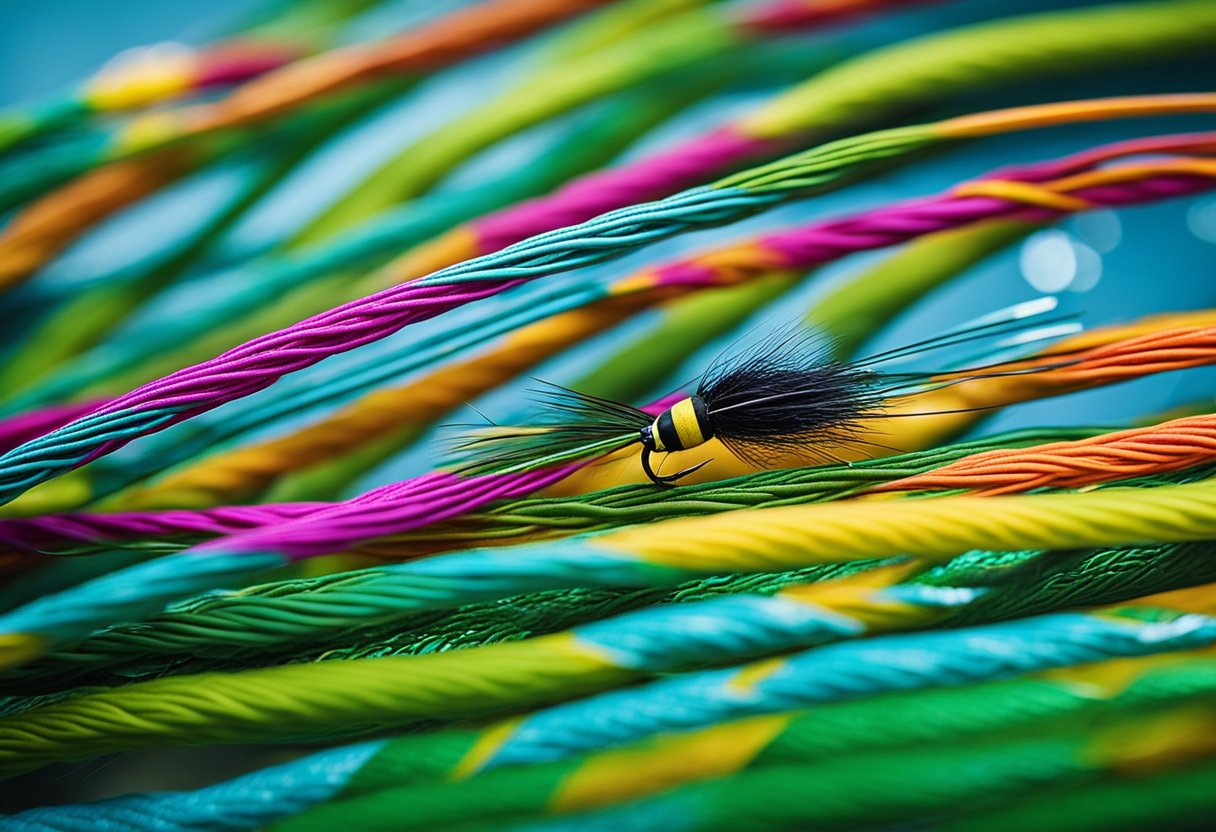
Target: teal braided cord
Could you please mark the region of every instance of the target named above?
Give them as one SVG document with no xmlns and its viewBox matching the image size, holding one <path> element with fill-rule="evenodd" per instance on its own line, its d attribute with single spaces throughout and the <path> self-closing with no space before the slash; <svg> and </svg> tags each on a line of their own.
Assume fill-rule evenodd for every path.
<svg viewBox="0 0 1216 832">
<path fill-rule="evenodd" d="M 897 754 L 915 755 L 928 747 L 964 743 L 974 748 L 981 737 L 999 742 L 1009 739 L 1014 728 L 1019 736 L 1044 737 L 1057 730 L 1074 728 L 1080 716 L 1088 726 L 1125 718 L 1128 713 L 1174 706 L 1216 693 L 1216 664 L 1208 661 L 1197 675 L 1188 668 L 1170 668 L 1187 683 L 1159 686 L 1147 697 L 1142 690 L 1106 701 L 1081 685 L 1054 684 L 1041 679 L 982 684 L 963 688 L 886 695 L 795 712 L 790 721 L 749 760 L 741 761 L 740 769 L 836 762 L 847 755 L 897 749 Z M 444 745 L 407 738 L 390 741 L 360 770 L 335 801 L 274 826 L 275 832 L 322 830 L 340 818 L 361 828 L 379 828 L 377 818 L 391 819 L 398 829 L 427 828 L 501 818 L 515 814 L 552 812 L 553 799 L 579 770 L 593 769 L 600 754 L 593 752 L 550 763 L 492 768 L 453 782 L 449 772 L 434 768 L 435 748 L 469 747 L 456 732 L 438 732 L 431 737 L 451 736 Z M 679 745 L 666 748 L 646 740 L 629 746 L 627 750 L 677 759 Z M 631 793 L 630 800 L 667 790 L 660 779 L 644 791 Z M 699 774 L 681 782 L 704 781 L 707 775 Z M 395 810 L 409 805 L 408 814 Z"/>
<path fill-rule="evenodd" d="M 874 566 L 874 561 L 818 566 L 791 572 L 714 578 L 685 584 L 673 591 L 661 588 L 637 590 L 595 589 L 539 593 L 459 608 L 450 614 L 433 611 L 374 626 L 354 625 L 310 643 L 287 640 L 274 643 L 274 631 L 257 633 L 249 642 L 216 643 L 214 631 L 202 630 L 204 622 L 170 612 L 143 624 L 122 625 L 5 674 L 0 689 L 12 696 L 0 702 L 0 716 L 13 714 L 72 695 L 71 686 L 103 684 L 109 686 L 170 674 L 245 669 L 276 664 L 432 653 L 545 635 L 647 606 L 703 600 L 731 593 L 773 594 L 787 585 L 844 576 Z M 1140 546 L 1083 553 L 1027 553 L 1012 559 L 1001 553 L 960 558 L 956 569 L 949 565 L 930 572 L 925 581 L 938 586 L 974 586 L 989 589 L 945 617 L 947 626 L 969 625 L 1070 608 L 1116 603 L 1148 594 L 1216 581 L 1216 542 Z M 288 600 L 303 587 L 325 587 L 326 578 L 263 586 Z M 242 631 L 231 625 L 217 635 L 228 638 Z M 306 618 L 308 605 L 296 612 Z M 272 603 L 270 595 L 262 597 L 262 604 Z"/>
<path fill-rule="evenodd" d="M 411 289 L 506 278 L 530 279 L 608 260 L 636 247 L 700 227 L 719 224 L 760 211 L 796 194 L 824 192 L 943 140 L 930 124 L 883 131 L 837 141 L 777 163 L 652 203 L 607 213 L 589 222 L 540 235 L 497 252 L 436 273 L 411 284 Z M 3 457 L 8 476 L 0 489 L 0 500 L 6 503 L 35 485 L 81 464 L 91 453 L 116 450 L 136 436 L 151 433 L 164 426 L 155 418 L 141 418 L 118 431 L 105 420 L 67 425 L 50 438 L 31 441 Z M 127 407 L 141 415 L 170 395 L 188 403 L 176 416 L 198 413 L 266 387 L 278 376 L 310 365 L 343 347 L 300 325 L 280 337 L 319 336 L 307 351 L 299 352 L 291 366 L 262 367 L 256 374 L 250 365 L 239 388 L 229 386 L 225 396 L 199 395 L 200 388 L 213 392 L 209 374 L 180 373 L 152 389 L 144 388 L 119 399 L 115 407 Z M 1196 16 L 1164 39 L 1177 48 L 1204 43 L 1210 35 L 1205 3 L 1179 3 L 1170 10 Z M 385 337 L 415 319 L 408 316 L 361 322 L 343 343 L 354 343 L 363 338 Z M 1140 31 L 1133 31 L 1117 53 L 1120 59 L 1162 50 L 1161 42 L 1145 43 Z M 1084 65 L 1094 59 L 1093 47 L 1083 56 L 1071 53 L 1066 63 Z M 1093 30 L 1075 22 L 1069 28 L 1094 42 Z M 253 343 L 268 349 L 280 341 L 267 335 Z M 1026 39 L 1037 48 L 1049 40 L 1040 34 Z M 973 56 L 958 63 L 970 74 L 976 60 Z M 1098 43 L 1098 55 L 1111 53 L 1110 44 Z M 399 293 L 390 289 L 379 300 L 395 299 Z M 1094 17 L 1106 21 L 1104 32 L 1117 27 L 1099 14 Z M 1020 69 L 1027 61 L 1021 55 L 1015 65 Z M 75 453 L 63 452 L 69 444 Z"/>
<path fill-rule="evenodd" d="M 778 764 L 795 760 L 832 759 L 847 753 L 959 742 L 978 735 L 1021 733 L 1028 727 L 1047 732 L 1062 724 L 1076 724 L 1079 717 L 1115 711 L 1133 713 L 1196 700 L 1208 700 L 1216 691 L 1216 661 L 1184 654 L 1167 657 L 1168 663 L 1144 667 L 1127 686 L 1108 695 L 1099 682 L 1085 683 L 1085 665 L 1065 680 L 1036 676 L 950 688 L 890 693 L 865 699 L 833 703 L 802 712 L 754 758 L 753 765 Z M 1099 674 L 1105 665 L 1091 666 Z M 1129 667 L 1140 660 L 1126 660 Z"/>
<path fill-rule="evenodd" d="M 226 601 L 208 596 L 173 607 L 167 614 L 144 624 L 118 625 L 81 644 L 14 673 L 0 684 L 0 690 L 10 683 L 21 684 L 27 673 L 44 680 L 65 671 L 64 681 L 78 675 L 82 667 L 118 662 L 142 664 L 149 653 L 179 652 L 211 661 L 220 656 L 259 654 L 261 661 L 272 660 L 275 645 L 289 645 L 292 652 L 299 651 L 299 642 L 329 631 L 376 626 L 398 616 L 391 591 L 386 597 L 369 590 L 382 574 L 373 570 L 251 588 L 240 595 L 243 603 L 258 605 L 261 626 L 227 626 L 221 643 L 210 643 L 204 635 Z M 693 513 L 828 499 L 866 485 L 929 469 L 979 449 L 1042 441 L 1043 433 L 1021 433 L 855 465 L 767 472 L 729 481 L 696 486 L 672 492 L 661 499 Z M 649 506 L 657 501 L 653 489 L 630 487 L 602 493 L 609 504 Z M 548 619 L 560 630 L 568 618 L 539 613 L 533 631 L 544 628 Z M 482 625 L 471 628 L 486 642 L 494 631 Z M 517 624 L 511 623 L 507 632 L 526 634 Z M 310 605 L 303 611 L 291 611 L 304 600 Z M 830 569 L 815 575 L 840 574 Z M 1082 435 L 1091 435 L 1093 429 L 1080 429 Z M 658 589 L 657 598 L 668 594 L 666 590 Z M 435 620 L 430 612 L 422 620 Z M 562 504 L 580 503 L 566 499 Z"/>
<path fill-rule="evenodd" d="M 977 736 L 1026 730 L 1043 731 L 1095 713 L 1136 712 L 1211 697 L 1216 690 L 1216 662 L 1181 654 L 1168 665 L 1148 667 L 1122 689 L 1098 696 L 1093 685 L 1056 681 L 1048 677 L 1036 676 L 950 688 L 891 692 L 863 699 L 831 703 L 800 711 L 748 764 L 754 767 L 821 760 L 830 762 L 845 754 L 963 742 Z M 442 730 L 428 734 L 402 737 L 388 741 L 350 780 L 339 797 L 343 799 L 387 789 L 420 786 L 429 791 L 448 779 L 482 734 L 469 730 Z M 483 773 L 498 771 L 495 759 L 491 756 Z M 564 767 L 595 754 L 566 758 Z M 421 790 L 410 792 L 411 800 L 422 797 Z M 544 769 L 542 763 L 527 768 Z"/>
<path fill-rule="evenodd" d="M 303 661 L 435 652 L 556 632 L 584 622 L 653 603 L 699 599 L 727 592 L 774 592 L 786 584 L 842 576 L 874 563 L 823 565 L 770 576 L 732 576 L 716 580 L 692 582 L 673 592 L 660 587 L 642 590 L 594 589 L 539 593 L 443 612 L 434 610 L 419 612 L 399 606 L 394 573 L 370 570 L 251 587 L 236 596 L 204 596 L 174 606 L 147 622 L 117 625 L 29 665 L 8 671 L 0 686 L 7 693 L 42 692 L 85 682 L 113 684 L 170 672 L 233 669 Z M 974 553 L 928 573 L 923 580 L 931 585 L 983 587 L 990 590 L 946 619 L 953 624 L 987 622 L 1058 609 L 1117 602 L 1147 594 L 1216 580 L 1216 562 L 1210 542 L 1194 542 L 1076 553 Z M 27 704 L 17 699 L 6 706 L 7 711 L 24 710 Z"/>
<path fill-rule="evenodd" d="M 1172 832 L 1210 830 L 1216 809 L 1216 763 L 1206 762 L 1183 770 L 1172 770 L 1146 777 L 1111 776 L 1079 786 L 1063 786 L 1041 792 L 1017 802 L 987 809 L 937 825 L 940 832 L 993 832 L 997 830 L 1034 830 L 1038 832 L 1089 832 L 1096 829 L 1111 832 L 1168 829 Z"/>
<path fill-rule="evenodd" d="M 159 548 L 145 549 L 141 545 L 121 550 L 116 546 L 108 553 L 101 547 L 95 547 L 89 550 L 94 553 L 102 553 L 101 557 L 65 557 L 44 559 L 26 571 L 8 578 L 0 587 L 0 612 L 6 612 L 40 597 L 58 592 L 118 569 L 123 569 L 162 552 Z"/>
<path fill-rule="evenodd" d="M 596 118 L 580 120 L 533 164 L 514 170 L 477 188 L 430 196 L 391 211 L 333 241 L 310 247 L 294 255 L 264 258 L 248 268 L 248 289 L 191 312 L 184 330 L 170 335 L 142 330 L 131 331 L 47 381 L 35 396 L 25 397 L 18 403 L 25 406 L 62 398 L 91 385 L 95 393 L 103 380 L 120 387 L 133 385 L 194 360 L 204 351 L 219 351 L 236 345 L 254 324 L 263 332 L 275 327 L 261 324 L 268 314 L 256 308 L 275 299 L 289 308 L 297 319 L 376 290 L 359 272 L 478 214 L 549 191 L 575 175 L 604 164 L 622 148 L 684 106 L 707 95 L 727 81 L 727 67 L 711 66 L 701 74 L 674 77 L 661 87 L 645 85 L 597 105 Z M 789 65 L 807 65 L 808 57 L 764 56 L 751 49 L 731 70 L 783 76 Z M 347 279 L 334 279 L 345 270 Z"/>
<path fill-rule="evenodd" d="M 263 389 L 279 378 L 372 340 L 377 340 L 464 303 L 462 291 L 495 293 L 506 287 L 508 281 L 536 279 L 623 256 L 628 251 L 697 228 L 718 225 L 765 210 L 797 194 L 822 193 L 939 140 L 927 126 L 916 126 L 842 140 L 801 156 L 788 172 L 792 185 L 787 190 L 767 180 L 763 191 L 709 186 L 689 190 L 662 200 L 609 212 L 589 221 L 533 237 L 494 253 L 475 258 L 249 342 L 235 352 L 250 355 L 236 385 L 218 359 L 188 368 L 115 399 L 104 411 L 77 420 L 0 456 L 0 504 L 8 503 L 31 488 L 123 446 L 134 439 Z M 277 345 L 288 343 L 309 345 L 293 347 L 290 367 L 277 358 Z M 336 333 L 337 321 L 344 321 L 341 339 Z M 376 315 L 358 311 L 363 307 L 376 308 Z M 224 393 L 216 394 L 221 379 Z M 489 284 L 470 289 L 467 284 Z"/>
<path fill-rule="evenodd" d="M 976 684 L 972 686 L 883 694 L 872 698 L 826 705 L 793 714 L 793 719 L 749 764 L 755 766 L 838 758 L 841 754 L 965 741 L 975 735 L 1029 729 L 1041 732 L 1064 721 L 1093 714 L 1163 706 L 1210 695 L 1216 688 L 1216 663 L 1180 654 L 1167 666 L 1150 666 L 1124 687 L 1111 691 L 1111 699 L 1095 695 L 1095 686 L 1039 677 Z M 383 744 L 350 778 L 334 800 L 340 800 L 389 789 L 397 791 L 396 800 L 408 799 L 411 810 L 403 815 L 416 818 L 421 801 L 433 804 L 436 795 L 451 793 L 450 776 L 482 735 L 474 730 L 447 730 L 396 738 Z M 484 792 L 500 784 L 491 758 L 491 767 L 468 782 L 485 804 L 492 798 Z M 72 832 L 93 827 L 67 822 L 53 812 L 46 812 L 47 828 L 37 827 L 38 832 Z M 562 766 L 568 770 L 577 767 L 587 757 L 571 757 Z M 88 806 L 76 806 L 70 817 L 85 817 Z M 543 774 L 550 767 L 536 764 L 525 768 Z M 282 787 L 267 779 L 271 795 Z M 327 760 L 331 751 L 304 760 Z M 148 796 L 150 810 L 156 807 L 154 796 Z M 234 788 L 239 780 L 215 788 Z M 467 805 L 469 792 L 459 793 Z"/>
<path fill-rule="evenodd" d="M 170 602 L 197 593 L 202 586 L 232 586 L 285 565 L 285 559 L 274 553 L 249 554 L 204 552 L 195 554 L 185 553 L 169 558 L 158 558 L 97 577 L 0 614 L 0 632 L 33 634 L 49 646 L 77 640 L 114 621 L 138 620 L 161 610 Z"/>
<path fill-rule="evenodd" d="M 805 620 L 754 614 L 775 600 L 737 597 L 704 603 L 752 613 L 729 618 L 743 628 L 724 631 L 699 624 L 700 611 L 652 610 L 635 613 L 628 624 L 641 623 L 640 666 L 616 664 L 617 651 L 598 653 L 603 624 L 585 630 L 591 649 L 576 638 L 505 644 L 471 655 L 393 657 L 345 663 L 331 672 L 316 665 L 295 665 L 240 673 L 164 678 L 125 688 L 96 691 L 0 721 L 0 770 L 10 775 L 51 763 L 146 747 L 273 740 L 295 741 L 357 735 L 418 722 L 521 709 L 560 699 L 570 699 L 546 718 L 534 713 L 498 753 L 515 761 L 555 744 L 583 750 L 626 743 L 658 732 L 706 726 L 732 716 L 788 710 L 803 703 L 859 697 L 893 689 L 953 685 L 1126 656 L 1206 646 L 1216 640 L 1216 618 L 1161 610 L 1137 610 L 1134 618 L 1109 609 L 1097 614 L 1063 613 L 957 631 L 909 633 L 837 643 L 793 653 L 755 681 L 752 695 L 737 695 L 738 667 L 670 674 L 641 687 L 620 687 L 644 674 L 651 657 L 666 665 L 667 657 L 647 649 L 667 637 L 659 628 L 677 619 L 685 623 L 679 633 L 693 640 L 697 654 L 717 643 L 724 651 L 720 658 L 754 651 L 753 633 L 764 651 L 779 649 L 762 631 L 785 641 L 787 623 L 800 634 Z M 828 633 L 813 622 L 815 642 Z M 1162 620 L 1141 620 L 1147 611 Z"/>
</svg>

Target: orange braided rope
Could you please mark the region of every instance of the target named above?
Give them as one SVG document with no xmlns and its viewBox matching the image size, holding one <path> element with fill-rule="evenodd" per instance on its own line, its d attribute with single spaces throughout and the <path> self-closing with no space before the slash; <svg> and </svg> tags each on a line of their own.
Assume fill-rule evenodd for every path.
<svg viewBox="0 0 1216 832">
<path fill-rule="evenodd" d="M 128 160 L 101 167 L 50 193 L 16 215 L 0 235 L 0 292 L 19 283 L 57 255 L 79 236 L 80 232 L 122 208 L 154 193 L 190 170 L 197 155 L 190 148 L 173 148 L 142 159 Z"/>
<path fill-rule="evenodd" d="M 1216 415 L 1205 414 L 1168 421 L 1158 425 L 1114 432 L 1081 440 L 1056 442 L 1023 449 L 998 449 L 974 454 L 938 469 L 876 486 L 872 491 L 941 490 L 965 489 L 980 494 L 993 495 L 1026 491 L 1041 487 L 1078 488 L 1098 483 L 1177 470 L 1210 462 L 1216 459 Z"/>
</svg>

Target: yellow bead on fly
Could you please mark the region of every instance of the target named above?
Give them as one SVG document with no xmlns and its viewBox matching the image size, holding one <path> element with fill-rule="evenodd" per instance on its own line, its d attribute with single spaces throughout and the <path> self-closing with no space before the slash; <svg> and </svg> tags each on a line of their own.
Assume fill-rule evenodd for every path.
<svg viewBox="0 0 1216 832">
<path fill-rule="evenodd" d="M 701 467 L 705 462 L 668 477 L 658 476 L 650 466 L 650 454 L 656 452 L 667 452 L 684 450 L 701 445 L 713 438 L 714 430 L 709 418 L 707 404 L 698 396 L 691 396 L 681 400 L 658 416 L 652 423 L 641 430 L 640 437 L 643 447 L 642 461 L 643 469 L 651 480 L 657 484 L 670 484 Z"/>
</svg>

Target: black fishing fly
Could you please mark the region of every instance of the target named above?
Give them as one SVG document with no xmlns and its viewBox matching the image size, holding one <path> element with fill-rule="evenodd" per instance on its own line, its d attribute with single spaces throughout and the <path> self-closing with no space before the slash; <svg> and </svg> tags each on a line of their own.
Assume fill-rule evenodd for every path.
<svg viewBox="0 0 1216 832">
<path fill-rule="evenodd" d="M 604 456 L 635 443 L 641 446 L 641 468 L 654 484 L 669 486 L 713 461 L 708 460 L 664 477 L 653 468 L 652 455 L 694 448 L 716 438 L 735 456 L 760 468 L 776 457 L 835 458 L 827 448 L 875 444 L 866 440 L 867 423 L 884 416 L 892 399 L 975 379 L 1039 371 L 1068 363 L 1062 360 L 1030 367 L 992 361 L 993 351 L 1079 330 L 1069 315 L 1047 320 L 1041 315 L 1055 306 L 1045 299 L 992 315 L 940 336 L 850 362 L 832 360 L 829 342 L 802 329 L 789 329 L 736 356 L 722 356 L 703 374 L 692 394 L 682 398 L 656 416 L 629 405 L 544 383 L 542 419 L 530 427 L 493 426 L 464 434 L 458 446 L 465 463 L 460 470 L 472 473 L 509 473 L 577 463 Z M 981 365 L 936 372 L 883 370 L 880 366 L 980 339 L 1005 340 L 984 350 L 989 360 Z"/>
</svg>

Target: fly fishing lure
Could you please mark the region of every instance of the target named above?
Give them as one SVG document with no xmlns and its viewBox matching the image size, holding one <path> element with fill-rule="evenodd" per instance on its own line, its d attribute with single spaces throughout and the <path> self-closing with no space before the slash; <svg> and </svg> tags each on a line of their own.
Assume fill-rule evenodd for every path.
<svg viewBox="0 0 1216 832">
<path fill-rule="evenodd" d="M 828 340 L 803 328 L 784 327 L 757 347 L 720 357 L 703 373 L 692 394 L 680 398 L 658 414 L 549 383 L 537 394 L 543 409 L 534 426 L 492 426 L 464 432 L 454 443 L 462 473 L 510 473 L 586 462 L 638 444 L 643 472 L 655 485 L 670 486 L 708 464 L 712 458 L 666 476 L 655 470 L 653 455 L 696 448 L 716 438 L 735 456 L 760 468 L 780 456 L 818 457 L 840 462 L 831 447 L 879 446 L 864 439 L 869 420 L 887 418 L 888 404 L 898 398 L 979 378 L 1036 372 L 1061 366 L 1059 362 L 1033 364 L 992 361 L 997 351 L 1077 331 L 1074 316 L 1043 317 L 1055 308 L 1055 300 L 1046 298 L 1018 305 L 925 340 L 849 362 L 831 360 Z M 931 352 L 981 340 L 991 341 L 984 351 L 988 363 L 932 372 L 884 369 L 884 365 L 915 358 Z"/>
</svg>

